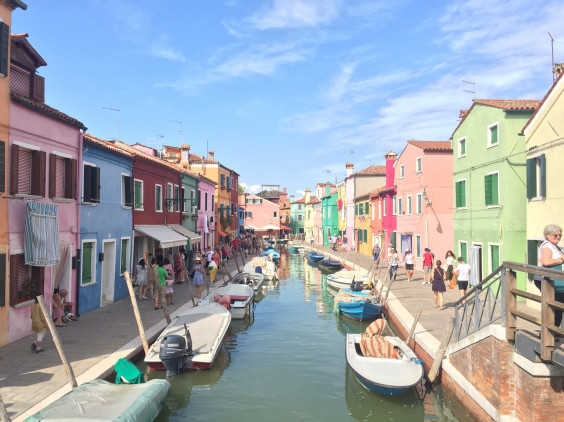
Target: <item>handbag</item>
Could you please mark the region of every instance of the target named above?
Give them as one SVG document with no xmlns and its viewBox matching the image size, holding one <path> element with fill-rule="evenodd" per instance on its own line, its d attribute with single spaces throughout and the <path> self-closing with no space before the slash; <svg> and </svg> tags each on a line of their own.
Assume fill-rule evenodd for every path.
<svg viewBox="0 0 564 422">
<path fill-rule="evenodd" d="M 455 275 L 453 275 L 449 286 L 450 289 L 454 289 L 457 284 L 457 280 Z"/>
</svg>

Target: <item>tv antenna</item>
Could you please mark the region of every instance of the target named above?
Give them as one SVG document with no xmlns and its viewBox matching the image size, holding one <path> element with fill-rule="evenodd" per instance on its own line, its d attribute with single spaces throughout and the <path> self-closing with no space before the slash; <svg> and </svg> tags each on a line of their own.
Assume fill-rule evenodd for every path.
<svg viewBox="0 0 564 422">
<path fill-rule="evenodd" d="M 115 108 L 105 107 L 104 106 L 101 108 L 108 110 L 114 111 L 117 112 L 117 138 L 115 139 L 119 140 L 119 116 L 120 110 Z"/>
<path fill-rule="evenodd" d="M 472 90 L 463 89 L 462 91 L 473 94 L 473 100 L 475 97 L 475 83 L 470 81 L 462 80 L 462 82 L 467 84 L 472 85 Z"/>
<path fill-rule="evenodd" d="M 549 31 L 548 34 L 551 40 L 552 59 L 552 66 L 553 82 L 553 84 L 556 78 L 555 72 L 554 53 L 554 40 Z"/>
<path fill-rule="evenodd" d="M 182 127 L 182 121 L 180 121 L 170 120 L 171 123 L 174 123 L 179 125 L 179 131 L 178 131 L 180 135 L 180 146 L 182 143 L 182 136 L 183 132 Z"/>
</svg>

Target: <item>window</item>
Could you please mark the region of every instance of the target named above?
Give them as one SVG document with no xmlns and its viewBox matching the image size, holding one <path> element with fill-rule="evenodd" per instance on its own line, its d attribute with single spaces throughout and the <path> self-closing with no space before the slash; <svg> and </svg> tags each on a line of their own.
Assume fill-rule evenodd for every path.
<svg viewBox="0 0 564 422">
<path fill-rule="evenodd" d="M 50 155 L 49 172 L 49 196 L 52 198 L 57 198 L 76 199 L 77 167 L 77 160 L 52 153 Z M 98 170 L 98 178 L 96 186 L 97 190 L 97 197 L 99 203 L 99 168 Z"/>
<path fill-rule="evenodd" d="M 407 214 L 410 215 L 412 214 L 412 196 L 407 196 Z"/>
<path fill-rule="evenodd" d="M 120 275 L 123 275 L 125 271 L 130 271 L 129 269 L 130 257 L 130 248 L 129 246 L 130 242 L 130 238 L 121 238 L 121 242 L 120 263 Z"/>
<path fill-rule="evenodd" d="M 167 183 L 167 193 L 165 198 L 165 202 L 167 205 L 167 210 L 170 212 L 172 212 L 174 208 L 173 200 L 172 202 L 171 199 L 173 199 L 173 186 L 171 183 Z"/>
<path fill-rule="evenodd" d="M 252 218 L 252 212 L 248 211 L 250 212 L 245 212 L 245 218 Z"/>
<path fill-rule="evenodd" d="M 221 174 L 220 179 L 220 187 L 223 188 L 225 187 L 225 175 Z"/>
<path fill-rule="evenodd" d="M 459 241 L 459 257 L 462 257 L 464 260 L 464 262 L 468 262 L 467 257 L 467 246 L 468 248 L 467 242 L 461 241 Z"/>
<path fill-rule="evenodd" d="M 204 211 L 208 211 L 208 192 L 205 192 L 204 197 Z"/>
<path fill-rule="evenodd" d="M 359 215 L 362 215 L 360 216 L 364 215 L 364 206 L 363 208 L 362 204 L 358 204 Z"/>
<path fill-rule="evenodd" d="M 226 185 L 227 189 L 230 189 L 231 187 L 231 181 L 230 177 L 227 177 L 226 180 L 227 181 Z"/>
<path fill-rule="evenodd" d="M 489 260 L 490 266 L 489 270 L 490 274 L 492 272 L 500 266 L 500 245 L 498 244 L 489 244 Z"/>
<path fill-rule="evenodd" d="M 133 207 L 133 191 L 132 178 L 130 175 L 122 173 L 121 178 L 121 186 L 122 192 L 121 196 L 122 206 L 125 207 Z"/>
<path fill-rule="evenodd" d="M 456 208 L 466 208 L 467 204 L 466 197 L 466 180 L 460 180 L 456 182 L 455 187 L 455 204 Z"/>
<path fill-rule="evenodd" d="M 231 204 L 231 215 L 234 215 L 235 213 L 235 207 L 233 201 Z"/>
<path fill-rule="evenodd" d="M 298 206 L 298 210 L 302 210 L 302 206 L 300 203 Z M 259 200 L 259 203 L 261 203 L 261 200 Z"/>
<path fill-rule="evenodd" d="M 86 240 L 82 242 L 81 261 L 81 285 L 83 286 L 92 284 L 96 282 L 96 261 L 95 257 L 96 253 L 96 240 Z"/>
<path fill-rule="evenodd" d="M 327 218 L 331 218 L 331 207 L 328 207 L 327 210 Z"/>
<path fill-rule="evenodd" d="M 298 221 L 302 221 L 303 220 L 303 216 L 301 214 L 297 216 Z"/>
<path fill-rule="evenodd" d="M 484 180 L 485 192 L 485 205 L 490 206 L 499 205 L 499 188 L 498 181 L 499 173 L 492 173 L 485 176 Z"/>
<path fill-rule="evenodd" d="M 419 235 L 415 235 L 416 241 L 416 256 L 417 258 L 421 258 L 421 236 Z"/>
<path fill-rule="evenodd" d="M 416 214 L 421 214 L 422 212 L 422 194 L 420 193 L 418 194 L 416 194 Z"/>
<path fill-rule="evenodd" d="M 198 213 L 197 212 L 198 207 L 195 200 L 196 191 L 192 190 L 191 189 L 190 204 L 191 210 L 192 214 Z"/>
<path fill-rule="evenodd" d="M 83 202 L 90 203 L 100 203 L 100 168 L 97 167 L 88 163 L 84 163 L 83 170 Z M 51 177 L 50 175 L 50 193 L 52 188 Z M 52 154 L 49 161 L 52 162 Z"/>
<path fill-rule="evenodd" d="M 422 157 L 417 157 L 416 160 L 416 173 L 418 173 L 422 171 Z"/>
<path fill-rule="evenodd" d="M 367 229 L 365 229 L 363 231 L 364 237 L 364 241 L 366 244 L 368 240 L 367 233 Z"/>
<path fill-rule="evenodd" d="M 526 163 L 527 167 L 527 199 L 540 198 L 546 198 L 546 158 L 544 153 L 534 158 L 527 159 Z"/>
<path fill-rule="evenodd" d="M 378 201 L 377 205 L 379 214 L 379 217 L 378 217 L 381 221 L 382 217 L 382 201 L 380 201 L 382 200 Z"/>
<path fill-rule="evenodd" d="M 174 185 L 174 197 L 173 208 L 175 212 L 179 211 L 179 210 L 180 190 L 178 185 Z"/>
<path fill-rule="evenodd" d="M 134 179 L 134 208 L 138 210 L 143 210 L 144 197 L 143 193 L 143 182 L 142 180 Z"/>
<path fill-rule="evenodd" d="M 487 139 L 488 143 L 487 146 L 488 148 L 499 144 L 499 133 L 498 127 L 499 129 L 498 123 L 495 123 L 489 126 L 488 125 L 487 135 Z"/>
<path fill-rule="evenodd" d="M 364 211 L 365 215 L 369 215 L 369 202 L 365 202 L 364 204 L 365 212 Z"/>
<path fill-rule="evenodd" d="M 223 217 L 224 215 L 224 204 L 220 204 L 220 216 Z"/>
<path fill-rule="evenodd" d="M 8 77 L 8 67 L 10 59 L 9 54 L 10 30 L 8 25 L 3 22 L 0 22 L 0 73 L 1 77 Z"/>
<path fill-rule="evenodd" d="M 214 212 L 215 212 L 215 196 L 213 193 L 211 196 L 211 211 Z"/>
<path fill-rule="evenodd" d="M 159 212 L 163 212 L 162 201 L 162 185 L 156 184 L 155 187 L 155 211 Z"/>
<path fill-rule="evenodd" d="M 371 215 L 371 219 L 374 220 L 375 218 L 375 205 L 377 204 L 373 203 L 371 204 L 372 206 L 371 211 L 372 209 Z"/>
<path fill-rule="evenodd" d="M 355 215 L 359 215 L 358 208 L 358 204 L 355 204 Z"/>
<path fill-rule="evenodd" d="M 405 165 L 403 164 L 401 165 L 400 166 L 400 179 L 403 179 L 405 176 Z"/>
<path fill-rule="evenodd" d="M 402 215 L 403 209 L 402 204 L 403 206 L 402 202 L 402 198 L 400 198 L 402 197 L 398 198 L 398 215 Z"/>
<path fill-rule="evenodd" d="M 231 208 L 228 204 L 226 207 L 226 216 L 230 216 L 231 214 Z"/>
<path fill-rule="evenodd" d="M 383 216 L 387 216 L 387 198 L 383 198 Z"/>
<path fill-rule="evenodd" d="M 29 148 L 23 147 L 17 144 L 13 144 L 11 152 L 11 183 L 10 192 L 14 195 L 24 195 L 45 196 L 46 159 L 46 153 L 32 146 Z"/>
<path fill-rule="evenodd" d="M 277 213 L 275 210 L 273 213 L 273 217 L 277 217 Z"/>
<path fill-rule="evenodd" d="M 465 157 L 466 155 L 466 137 L 465 137 L 458 140 L 458 158 Z"/>
<path fill-rule="evenodd" d="M 10 306 L 14 306 L 20 303 L 26 302 L 35 298 L 34 294 L 44 294 L 44 267 L 25 265 L 24 254 L 15 254 L 10 256 L 10 295 L 9 300 Z"/>
<path fill-rule="evenodd" d="M 184 187 L 182 187 L 180 191 L 181 195 L 179 203 L 180 203 L 180 211 L 183 213 L 187 212 L 186 211 L 186 205 L 185 201 L 186 197 L 186 191 Z M 190 203 L 190 210 L 191 209 L 192 203 Z"/>
</svg>

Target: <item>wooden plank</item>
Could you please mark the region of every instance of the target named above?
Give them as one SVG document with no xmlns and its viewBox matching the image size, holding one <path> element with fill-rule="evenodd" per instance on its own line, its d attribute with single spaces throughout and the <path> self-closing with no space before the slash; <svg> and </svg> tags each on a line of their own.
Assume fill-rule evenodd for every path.
<svg viewBox="0 0 564 422">
<path fill-rule="evenodd" d="M 421 311 L 420 309 L 413 323 L 410 331 L 408 336 L 406 340 L 406 343 L 409 347 L 409 343 L 411 339 L 413 336 L 417 324 L 420 317 L 422 313 L 422 309 Z"/>
<path fill-rule="evenodd" d="M 125 270 L 124 275 L 125 280 L 130 296 L 135 317 L 145 353 L 145 356 L 148 352 L 149 346 L 146 338 L 143 324 L 141 318 L 134 290 L 131 281 L 129 272 Z"/>
<path fill-rule="evenodd" d="M 542 298 L 541 307 L 541 348 L 540 359 L 547 361 L 551 360 L 554 349 L 554 333 L 548 329 L 549 326 L 553 326 L 555 321 L 555 313 L 553 308 L 547 303 L 550 301 L 554 301 L 555 297 L 554 280 L 544 279 L 541 282 L 541 294 Z"/>
<path fill-rule="evenodd" d="M 547 304 L 553 308 L 557 310 L 559 310 L 564 311 L 564 303 L 556 301 L 557 300 L 547 300 Z"/>
<path fill-rule="evenodd" d="M 516 298 L 512 291 L 516 289 L 516 275 L 513 271 L 509 270 L 506 273 L 506 336 L 507 340 L 511 341 L 515 341 L 516 323 L 516 319 L 514 313 L 516 310 L 516 304 L 517 306 Z"/>
<path fill-rule="evenodd" d="M 551 325 L 547 326 L 547 329 L 554 333 L 564 337 L 564 329 L 559 328 L 554 325 Z"/>
<path fill-rule="evenodd" d="M 516 289 L 510 289 L 510 292 L 515 295 L 534 301 L 540 303 L 541 301 L 541 296 L 538 294 L 531 293 L 526 291 L 515 288 Z"/>
<path fill-rule="evenodd" d="M 437 380 L 438 373 L 440 369 L 444 355 L 445 354 L 453 332 L 455 324 L 454 320 L 455 319 L 451 317 L 448 321 L 446 331 L 445 331 L 438 349 L 434 359 L 430 370 L 428 376 L 429 381 L 432 383 Z"/>
<path fill-rule="evenodd" d="M 520 263 L 505 261 L 503 263 L 503 267 L 517 271 L 526 273 L 539 275 L 543 277 L 553 278 L 558 279 L 564 279 L 564 271 L 530 265 Z"/>
<path fill-rule="evenodd" d="M 538 318 L 531 314 L 529 314 L 525 312 L 517 310 L 513 311 L 512 310 L 512 314 L 517 317 L 524 319 L 532 323 L 540 326 L 541 324 L 541 319 Z"/>
</svg>

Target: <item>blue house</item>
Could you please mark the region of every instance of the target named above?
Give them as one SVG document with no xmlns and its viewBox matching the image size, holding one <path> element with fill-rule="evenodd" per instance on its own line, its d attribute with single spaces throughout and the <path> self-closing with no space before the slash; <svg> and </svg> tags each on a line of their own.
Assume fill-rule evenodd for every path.
<svg viewBox="0 0 564 422">
<path fill-rule="evenodd" d="M 124 272 L 132 269 L 131 255 L 133 238 L 132 225 L 132 204 L 133 198 L 132 167 L 132 154 L 114 147 L 112 143 L 101 140 L 86 134 L 83 139 L 82 166 L 82 186 L 80 202 L 81 211 L 80 216 L 80 258 L 78 283 L 79 287 L 77 308 L 79 313 L 91 311 L 128 295 L 127 287 L 124 281 Z"/>
</svg>

